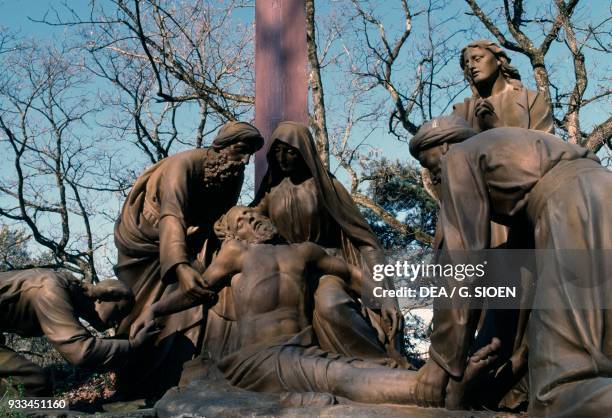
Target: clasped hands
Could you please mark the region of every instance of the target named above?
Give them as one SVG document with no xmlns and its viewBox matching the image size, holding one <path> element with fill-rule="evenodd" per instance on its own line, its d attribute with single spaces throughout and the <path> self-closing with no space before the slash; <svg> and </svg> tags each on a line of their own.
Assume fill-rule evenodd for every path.
<svg viewBox="0 0 612 418">
<path fill-rule="evenodd" d="M 501 122 L 495 112 L 494 107 L 489 100 L 485 99 L 478 99 L 475 106 L 475 116 L 482 131 L 495 128 L 502 126 Z"/>
</svg>

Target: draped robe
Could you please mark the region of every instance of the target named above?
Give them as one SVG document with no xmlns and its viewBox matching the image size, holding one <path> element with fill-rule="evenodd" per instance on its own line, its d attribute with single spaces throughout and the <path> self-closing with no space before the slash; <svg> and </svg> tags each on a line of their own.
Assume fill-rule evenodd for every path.
<svg viewBox="0 0 612 418">
<path fill-rule="evenodd" d="M 569 275 L 562 257 L 537 257 L 537 288 L 534 303 L 535 308 L 547 301 L 553 301 L 554 309 L 535 309 L 529 321 L 527 340 L 529 345 L 530 409 L 535 416 L 554 414 L 573 416 L 597 416 L 612 407 L 612 381 L 609 377 L 612 364 L 612 323 L 604 302 L 612 298 L 610 257 L 593 256 L 598 250 L 612 250 L 612 217 L 607 209 L 612 195 L 612 174 L 600 165 L 597 157 L 587 150 L 545 133 L 517 128 L 500 128 L 487 131 L 451 147 L 443 159 L 442 167 L 440 224 L 444 235 L 444 250 L 480 250 L 489 248 L 491 239 L 490 219 L 532 233 L 536 249 L 576 249 L 589 256 L 582 272 L 575 276 Z M 463 373 L 469 347 L 472 343 L 478 312 L 470 309 L 465 298 L 456 309 L 435 309 L 430 351 L 431 358 L 452 375 L 458 377 Z M 579 293 L 569 291 L 567 283 L 574 281 L 583 290 Z"/>
<path fill-rule="evenodd" d="M 254 202 L 261 211 L 272 220 L 282 237 L 289 242 L 314 242 L 328 249 L 329 253 L 342 257 L 348 262 L 370 273 L 374 264 L 383 264 L 385 259 L 380 244 L 345 188 L 323 165 L 317 153 L 313 138 L 305 125 L 292 122 L 282 122 L 273 133 L 266 150 L 269 168 L 262 181 Z M 396 351 L 396 342 L 385 340 L 385 332 L 379 315 L 371 309 L 364 309 L 356 295 L 352 294 L 341 281 L 329 279 L 320 283 L 319 297 L 314 303 L 313 326 L 323 349 L 349 356 L 357 356 L 361 358 L 383 358 L 389 355 L 401 362 L 401 358 Z M 281 173 L 272 151 L 272 147 L 276 140 L 295 148 L 303 159 L 312 177 L 296 185 Z"/>
<path fill-rule="evenodd" d="M 118 251 L 118 262 L 115 267 L 116 276 L 131 288 L 135 295 L 136 304 L 132 312 L 119 326 L 118 335 L 128 335 L 131 324 L 140 317 L 144 309 L 178 286 L 174 270 L 177 264 L 184 263 L 197 264 L 197 255 L 204 246 L 205 264 L 218 242 L 214 234 L 213 225 L 217 219 L 236 203 L 244 176 L 239 175 L 223 182 L 214 180 L 209 187 L 204 187 L 204 177 L 212 175 L 206 171 L 206 159 L 219 158 L 213 149 L 204 148 L 182 152 L 162 160 L 145 171 L 136 181 L 124 203 L 121 214 L 115 225 L 115 241 Z M 118 376 L 118 384 L 121 391 L 130 395 L 162 394 L 168 388 L 178 383 L 183 364 L 199 353 L 204 326 L 202 321 L 206 316 L 200 306 L 161 318 L 162 330 L 154 346 L 122 368 Z"/>
<path fill-rule="evenodd" d="M 502 92 L 485 98 L 491 103 L 502 127 L 516 127 L 554 133 L 554 125 L 551 106 L 539 92 L 527 89 L 517 80 L 508 80 L 508 85 Z M 487 310 L 484 315 L 475 350 L 489 343 L 492 337 L 500 338 L 503 347 L 500 356 L 500 360 L 505 360 L 512 355 L 518 359 L 526 356 L 527 348 L 524 340 L 529 311 L 527 307 L 523 307 L 519 312 Z M 454 104 L 452 114 L 464 118 L 475 132 L 481 132 L 482 129 L 475 114 L 476 106 L 481 98 L 473 87 L 474 95 L 466 99 L 461 103 Z M 514 248 L 522 248 L 521 237 L 517 238 L 517 234 L 509 235 L 508 228 L 496 222 L 491 222 L 491 247 Z M 515 407 L 525 400 L 525 391 L 526 381 L 523 381 L 501 401 L 501 406 Z M 522 270 L 523 282 L 527 283 L 531 281 L 530 273 L 526 270 Z M 496 402 L 493 397 L 485 403 L 490 406 Z M 506 384 L 496 379 L 502 386 Z M 485 382 L 486 386 L 493 382 Z"/>
</svg>

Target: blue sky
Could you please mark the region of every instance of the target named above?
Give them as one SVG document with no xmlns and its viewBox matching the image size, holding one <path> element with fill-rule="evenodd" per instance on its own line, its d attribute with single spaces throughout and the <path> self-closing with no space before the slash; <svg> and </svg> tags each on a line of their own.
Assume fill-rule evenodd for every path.
<svg viewBox="0 0 612 418">
<path fill-rule="evenodd" d="M 65 3 L 81 16 L 86 16 L 89 10 L 89 1 L 41 0 L 32 1 L 0 0 L 0 26 L 21 35 L 45 40 L 51 42 L 56 42 L 71 36 L 75 32 L 75 27 L 55 27 L 31 21 L 30 19 L 40 19 L 47 13 L 53 18 L 53 9 L 57 10 L 63 18 L 67 18 Z M 560 78 L 571 75 L 572 70 L 571 63 L 561 47 L 554 46 L 546 60 L 552 76 Z M 576 15 L 586 21 L 592 21 L 595 17 L 610 16 L 610 2 L 602 1 L 589 1 L 579 5 Z M 400 13 L 394 3 L 389 1 L 387 7 L 375 9 L 376 14 L 381 17 L 389 27 L 403 24 Z M 535 85 L 527 58 L 520 54 L 509 51 L 514 63 L 521 71 L 524 83 L 532 89 Z M 342 1 L 317 1 L 317 16 L 327 20 L 329 13 L 338 13 L 338 7 Z M 601 121 L 611 109 L 604 106 L 590 109 L 584 122 L 587 126 L 597 121 Z M 453 0 L 443 13 L 447 15 L 461 15 L 469 11 L 465 3 L 458 0 Z M 473 19 L 474 31 L 467 33 L 466 38 L 472 39 L 492 36 L 481 25 Z M 590 60 L 589 50 L 586 50 L 587 65 L 610 68 L 610 60 Z M 322 72 L 329 91 L 336 81 L 336 74 Z M 413 39 L 422 36 L 419 32 L 422 23 L 417 16 L 413 23 Z M 241 17 L 248 21 L 250 15 L 254 15 L 254 10 L 250 8 L 240 12 Z M 442 29 L 450 32 L 456 29 L 455 23 L 451 22 Z M 491 2 L 481 1 L 484 10 L 493 10 Z M 594 82 L 590 82 L 587 94 L 593 92 L 597 87 Z M 466 89 L 457 101 L 470 95 L 470 90 Z M 459 74 L 459 69 L 457 65 L 448 69 Z M 418 11 L 421 1 L 412 9 Z M 98 3 L 104 4 L 109 2 L 103 1 Z"/>
<path fill-rule="evenodd" d="M 32 0 L 28 1 L 0 0 L 0 27 L 25 37 L 32 37 L 51 44 L 56 44 L 74 35 L 76 29 L 72 27 L 53 27 L 32 21 L 27 18 L 41 19 L 53 6 L 63 17 L 67 18 L 63 0 Z M 379 156 L 409 161 L 407 145 L 394 139 L 386 130 L 386 117 L 356 125 L 352 140 L 357 143 L 365 138 L 369 149 Z M 348 82 L 341 73 L 331 66 L 323 69 L 324 86 L 329 109 L 328 116 L 331 128 L 342 128 L 346 109 L 346 97 L 335 90 Z M 467 30 L 452 40 L 458 51 L 468 40 L 492 37 L 481 24 L 473 19 L 468 27 L 458 27 L 457 21 L 452 20 L 437 29 L 433 37 L 443 37 L 459 29 Z M 552 77 L 561 84 L 571 82 L 573 70 L 571 61 L 562 47 L 555 45 L 546 61 Z M 592 21 L 610 15 L 610 3 L 603 1 L 590 1 L 580 5 L 576 15 L 583 21 Z M 392 36 L 394 28 L 400 28 L 404 23 L 398 10 L 391 1 L 373 11 L 383 20 Z M 339 1 L 317 1 L 317 19 L 321 28 L 336 14 L 344 12 Z M 592 124 L 604 120 L 611 111 L 609 102 L 588 108 L 583 114 L 583 129 L 588 130 Z M 418 48 L 414 48 L 402 58 L 404 73 L 396 74 L 396 80 L 408 89 L 414 62 L 418 57 Z M 527 58 L 517 53 L 509 52 L 514 64 L 519 68 L 525 84 L 531 89 L 535 85 Z M 440 14 L 439 19 L 456 15 L 464 25 L 469 19 L 465 14 L 468 10 L 464 1 L 454 0 Z M 587 50 L 586 54 L 589 71 L 609 74 L 610 60 L 594 54 Z M 424 15 L 414 18 L 410 42 L 425 42 L 428 34 Z M 381 103 L 387 113 L 392 106 L 384 90 L 376 89 L 369 92 L 368 101 Z M 80 15 L 85 16 L 89 9 L 89 1 L 78 0 L 65 2 Z M 450 78 L 461 77 L 458 60 L 454 58 L 444 70 L 444 75 Z M 198 120 L 195 108 L 192 116 L 183 113 L 181 122 L 190 127 Z M 96 224 L 99 229 L 112 231 L 112 222 L 107 219 L 98 219 Z M 253 7 L 240 12 L 240 18 L 249 21 L 254 15 Z M 92 92 L 107 89 L 104 83 L 94 81 L 91 85 Z M 591 80 L 586 96 L 592 95 L 598 88 L 598 84 Z M 333 168 L 340 179 L 346 182 L 347 175 L 334 164 Z M 342 42 L 335 42 L 330 51 L 342 53 Z M 455 101 L 461 101 L 471 93 L 465 88 Z M 483 2 L 485 10 L 492 11 L 497 3 Z M 413 12 L 421 10 L 425 2 L 421 1 L 414 6 Z M 120 201 L 105 202 L 118 209 Z M 358 111 L 366 112 L 368 103 L 359 106 Z M 434 115 L 448 110 L 434 107 Z M 539 3 L 529 2 L 529 7 L 541 7 Z M 349 52 L 356 55 L 363 51 L 354 50 Z M 136 165 L 144 167 L 145 161 L 140 161 Z M 109 258 L 113 259 L 111 248 Z M 92 123 L 92 130 L 97 129 Z M 542 8 L 541 13 L 548 12 Z M 537 38 L 539 34 L 531 34 Z"/>
</svg>

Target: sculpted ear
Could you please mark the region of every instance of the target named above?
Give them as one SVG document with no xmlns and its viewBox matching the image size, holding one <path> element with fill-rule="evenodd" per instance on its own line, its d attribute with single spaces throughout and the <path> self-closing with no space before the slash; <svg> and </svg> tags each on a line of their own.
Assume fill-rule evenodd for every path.
<svg viewBox="0 0 612 418">
<path fill-rule="evenodd" d="M 446 142 L 442 144 L 442 149 L 441 147 L 442 154 L 446 154 L 450 146 L 448 142 Z"/>
</svg>

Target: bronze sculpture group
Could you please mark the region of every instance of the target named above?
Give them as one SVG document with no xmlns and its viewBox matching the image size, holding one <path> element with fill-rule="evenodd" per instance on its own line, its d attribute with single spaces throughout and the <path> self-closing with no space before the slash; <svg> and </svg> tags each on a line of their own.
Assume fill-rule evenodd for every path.
<svg viewBox="0 0 612 418">
<path fill-rule="evenodd" d="M 82 282 L 66 273 L 41 269 L 0 273 L 0 329 L 4 332 L 14 332 L 25 337 L 45 336 L 61 355 L 72 364 L 100 371 L 106 371 L 121 367 L 132 357 L 137 357 L 141 349 L 154 338 L 157 332 L 150 323 L 128 339 L 104 339 L 95 337 L 78 319 L 83 317 L 95 330 L 102 331 L 115 327 L 131 310 L 134 304 L 134 296 L 128 287 L 116 280 L 107 280 L 95 286 Z M 0 388 L 4 394 L 9 385 L 20 386 L 27 396 L 52 396 L 52 382 L 44 369 L 1 343 L 0 348 Z"/>
<path fill-rule="evenodd" d="M 530 411 L 535 415 L 598 416 L 612 404 L 612 332 L 606 302 L 612 294 L 605 280 L 612 276 L 611 259 L 590 256 L 581 266 L 585 271 L 571 276 L 558 258 L 541 257 L 535 271 L 520 273 L 539 283 L 532 302 L 555 300 L 561 309 L 532 309 L 528 305 L 512 313 L 474 310 L 461 299 L 451 310 L 435 306 L 429 361 L 418 371 L 412 371 L 400 348 L 404 322 L 395 299 L 372 300 L 372 266 L 386 263 L 380 244 L 348 193 L 321 162 L 307 126 L 282 121 L 266 143 L 268 169 L 250 207 L 236 206 L 247 161 L 265 143 L 257 129 L 245 122 L 230 122 L 220 130 L 211 147 L 178 153 L 149 168 L 135 182 L 114 228 L 119 257 L 115 270 L 122 290 L 111 294 L 124 305 L 115 308 L 99 322 L 119 321 L 116 340 L 88 339 L 100 349 L 87 352 L 87 359 L 109 368 L 118 364 L 118 392 L 127 398 L 142 397 L 156 398 L 179 382 L 183 364 L 201 354 L 211 358 L 231 384 L 254 391 L 328 393 L 361 402 L 415 404 L 423 406 L 458 408 L 473 405 L 475 381 L 496 382 L 499 392 L 479 404 L 514 407 L 528 395 L 512 392 L 518 381 L 528 381 Z M 550 106 L 538 93 L 525 89 L 507 54 L 492 41 L 476 41 L 462 49 L 460 63 L 474 95 L 454 107 L 453 115 L 426 122 L 410 142 L 410 153 L 429 171 L 440 201 L 435 246 L 442 250 L 476 251 L 492 248 L 574 249 L 590 255 L 595 250 L 612 250 L 612 217 L 605 204 L 612 199 L 612 175 L 590 151 L 555 138 Z M 33 282 L 44 276 L 48 283 L 72 282 L 61 274 L 41 271 L 0 275 L 0 324 L 5 332 L 13 318 L 3 312 L 18 315 L 28 293 L 39 292 L 47 285 L 15 291 L 18 275 L 30 274 Z M 17 368 L 2 368 L 4 351 L 0 351 L 0 376 L 20 377 Z M 96 309 L 75 308 L 69 318 L 89 318 Z M 61 352 L 69 361 L 78 363 L 79 346 Z M 53 340 L 49 325 L 41 317 L 39 327 Z M 569 290 L 568 282 L 583 290 L 577 294 Z M 57 300 L 72 300 L 68 290 Z"/>
</svg>

